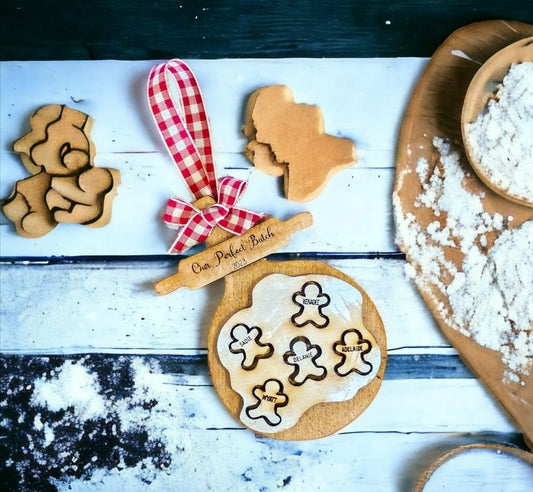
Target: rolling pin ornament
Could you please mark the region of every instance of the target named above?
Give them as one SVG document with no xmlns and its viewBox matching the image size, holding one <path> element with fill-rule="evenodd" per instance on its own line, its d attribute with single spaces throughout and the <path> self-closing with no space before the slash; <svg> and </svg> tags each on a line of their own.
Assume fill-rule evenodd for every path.
<svg viewBox="0 0 533 492">
<path fill-rule="evenodd" d="M 178 59 L 154 66 L 149 76 L 148 97 L 154 119 L 171 157 L 194 198 L 192 204 L 177 197 L 168 199 L 163 219 L 168 225 L 179 230 L 169 253 L 181 253 L 202 242 L 206 241 L 206 249 L 179 262 L 177 273 L 156 283 L 154 287 L 158 294 L 164 295 L 184 286 L 194 290 L 223 277 L 225 285 L 224 296 L 212 319 L 208 333 L 208 364 L 214 386 L 226 408 L 237 421 L 256 433 L 279 439 L 298 440 L 324 437 L 346 426 L 368 406 L 378 391 L 384 374 L 387 356 L 384 326 L 376 308 L 364 290 L 349 277 L 333 267 L 319 261 L 269 261 L 265 257 L 287 246 L 292 233 L 310 226 L 313 221 L 311 214 L 304 211 L 285 221 L 235 206 L 246 189 L 246 182 L 227 176 L 217 179 L 207 116 L 197 81 L 188 66 Z M 174 104 L 167 80 L 174 77 L 180 92 L 180 104 Z"/>
<path fill-rule="evenodd" d="M 292 233 L 312 225 L 312 215 L 305 211 L 283 222 L 275 218 L 270 218 L 258 223 L 244 234 L 240 236 L 234 236 L 197 254 L 180 261 L 177 273 L 160 281 L 155 284 L 155 290 L 160 295 L 166 295 L 181 287 L 192 289 L 200 288 L 235 271 L 247 266 L 284 247 L 288 244 Z"/>
</svg>

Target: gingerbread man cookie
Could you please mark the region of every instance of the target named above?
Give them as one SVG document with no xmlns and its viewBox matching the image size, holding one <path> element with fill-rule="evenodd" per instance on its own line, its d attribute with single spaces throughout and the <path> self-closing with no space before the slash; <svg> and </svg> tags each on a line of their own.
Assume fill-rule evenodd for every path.
<svg viewBox="0 0 533 492">
<path fill-rule="evenodd" d="M 284 175 L 284 184 L 285 196 L 290 200 L 302 202 L 314 199 L 320 194 L 331 177 L 340 171 L 355 164 L 357 159 L 355 143 L 350 139 L 333 136 L 325 133 L 324 122 L 320 109 L 316 106 L 295 103 L 291 90 L 287 86 L 274 85 L 261 88 L 252 93 L 248 101 L 243 132 L 249 140 L 246 152 L 247 157 L 257 168 L 269 174 L 277 176 Z"/>
<path fill-rule="evenodd" d="M 249 328 L 246 324 L 240 323 L 231 328 L 231 337 L 232 341 L 229 346 L 230 352 L 234 354 L 242 354 L 243 357 L 241 365 L 244 370 L 251 370 L 255 369 L 260 359 L 269 358 L 272 354 L 274 349 L 270 343 L 263 344 L 261 341 L 262 332 L 260 328 L 256 327 Z"/>
<path fill-rule="evenodd" d="M 300 327 L 310 324 L 318 328 L 325 328 L 329 323 L 329 317 L 323 313 L 323 309 L 330 303 L 330 296 L 322 292 L 322 288 L 318 282 L 311 281 L 304 284 L 301 291 L 296 292 L 293 296 L 293 302 L 299 306 L 299 311 L 290 318 L 294 325 Z"/>
<path fill-rule="evenodd" d="M 283 384 L 278 379 L 269 379 L 262 385 L 255 386 L 252 391 L 253 397 L 257 400 L 255 404 L 250 406 L 246 409 L 246 413 L 250 419 L 254 420 L 258 419 L 262 419 L 270 426 L 274 427 L 280 424 L 282 419 L 278 412 L 278 409 L 287 405 L 289 400 L 288 396 L 283 393 Z"/>
<path fill-rule="evenodd" d="M 111 219 L 111 205 L 120 182 L 120 172 L 115 169 L 95 167 L 93 163 L 95 148 L 89 136 L 92 121 L 89 116 L 79 111 L 60 105 L 47 105 L 37 110 L 30 118 L 31 131 L 15 142 L 14 148 L 20 155 L 23 165 L 33 175 L 17 183 L 11 195 L 4 200 L 3 211 L 7 218 L 14 222 L 17 233 L 22 236 L 32 238 L 40 237 L 48 233 L 59 223 L 77 223 L 94 227 L 105 226 Z"/>
</svg>

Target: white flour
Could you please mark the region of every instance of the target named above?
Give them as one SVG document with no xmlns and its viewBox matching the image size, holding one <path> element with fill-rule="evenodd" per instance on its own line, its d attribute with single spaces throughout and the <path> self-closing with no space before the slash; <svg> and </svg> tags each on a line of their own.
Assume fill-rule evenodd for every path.
<svg viewBox="0 0 533 492">
<path fill-rule="evenodd" d="M 533 62 L 523 62 L 512 66 L 500 85 L 494 98 L 489 101 L 486 111 L 482 112 L 473 123 L 466 126 L 466 135 L 474 156 L 478 160 L 480 169 L 493 184 L 505 191 L 510 196 L 533 203 Z"/>
<path fill-rule="evenodd" d="M 209 393 L 208 382 L 198 385 L 181 384 L 178 376 L 164 371 L 156 360 L 133 357 L 108 358 L 84 356 L 76 360 L 66 360 L 52 370 L 45 370 L 32 380 L 27 377 L 36 367 L 48 367 L 46 360 L 34 360 L 21 374 L 11 371 L 3 404 L 11 410 L 0 417 L 0 428 L 15 437 L 7 453 L 0 454 L 0 489 L 27 492 L 47 490 L 86 492 L 115 490 L 161 492 L 174 491 L 237 490 L 245 492 L 256 492 L 261 485 L 266 490 L 300 490 L 305 483 L 309 462 L 320 465 L 322 449 L 299 443 L 262 439 L 249 432 L 212 428 L 212 413 L 225 412 L 221 404 L 212 410 L 208 407 L 218 400 L 206 398 L 203 408 L 199 394 Z M 314 485 L 327 488 L 329 473 L 322 473 L 324 481 Z M 331 472 L 332 462 L 326 460 L 322 466 Z M 247 453 L 233 452 L 240 449 L 255 450 Z M 270 463 L 264 468 L 260 463 Z"/>
<path fill-rule="evenodd" d="M 83 420 L 96 418 L 105 416 L 105 403 L 100 393 L 100 388 L 98 382 L 93 374 L 87 373 L 85 368 L 79 364 L 75 364 L 70 361 L 66 361 L 58 375 L 54 380 L 49 381 L 44 378 L 35 381 L 32 404 L 46 407 L 53 411 L 58 411 L 64 408 L 66 400 Z"/>
<path fill-rule="evenodd" d="M 449 298 L 449 306 L 437 302 L 437 308 L 452 327 L 483 346 L 500 352 L 507 370 L 505 376 L 508 381 L 519 382 L 521 374 L 529 374 L 533 352 L 533 221 L 529 221 L 514 229 L 501 231 L 512 217 L 505 218 L 498 214 L 491 215 L 484 211 L 480 198 L 464 189 L 462 183 L 465 176 L 459 163 L 462 156 L 446 141 L 435 137 L 434 144 L 441 154 L 440 162 L 429 175 L 429 163 L 423 158 L 417 164 L 416 170 L 424 191 L 416 198 L 415 207 L 428 207 L 442 222 L 434 221 L 425 231 L 411 213 L 404 213 L 398 196 L 394 196 L 398 241 L 409 252 L 410 262 L 406 271 L 421 290 L 436 301 L 435 288 L 445 298 Z M 465 256 L 462 266 L 459 270 L 445 256 L 443 247 L 452 246 L 459 248 Z M 486 233 L 497 230 L 500 234 L 490 251 L 486 252 Z"/>
</svg>

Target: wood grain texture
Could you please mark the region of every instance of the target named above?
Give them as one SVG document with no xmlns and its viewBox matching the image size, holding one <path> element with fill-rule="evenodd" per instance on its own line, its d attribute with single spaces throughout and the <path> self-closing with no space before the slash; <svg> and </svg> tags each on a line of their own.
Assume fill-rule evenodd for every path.
<svg viewBox="0 0 533 492">
<path fill-rule="evenodd" d="M 239 205 L 283 220 L 304 210 L 313 213 L 314 226 L 293 236 L 285 251 L 300 253 L 343 252 L 396 252 L 391 216 L 390 193 L 394 177 L 394 155 L 395 137 L 408 95 L 426 59 L 403 59 L 193 60 L 189 64 L 198 76 L 209 113 L 217 166 L 220 176 L 229 174 L 248 181 L 248 187 Z M 25 132 L 29 114 L 45 102 L 52 101 L 76 107 L 95 119 L 91 134 L 96 145 L 95 165 L 119 169 L 123 180 L 113 206 L 111 223 L 104 229 L 92 230 L 74 225 L 59 227 L 38 241 L 28 241 L 18 238 L 7 221 L 0 221 L 0 255 L 4 257 L 47 256 L 120 256 L 165 254 L 175 234 L 158 219 L 169 196 L 186 198 L 190 195 L 163 146 L 146 106 L 145 93 L 146 78 L 153 62 L 71 61 L 67 62 L 3 62 L 0 72 L 0 99 L 6 103 L 0 106 L 0 185 L 2 197 L 8 195 L 15 181 L 25 176 L 18 154 L 12 151 L 13 142 Z M 241 130 L 244 121 L 242 112 L 248 94 L 259 85 L 284 81 L 292 87 L 299 100 L 316 103 L 322 109 L 328 133 L 346 136 L 357 142 L 360 157 L 357 166 L 342 171 L 329 182 L 320 197 L 303 205 L 284 199 L 280 180 L 254 170 L 243 154 L 247 142 Z M 355 230 L 364 230 L 366 234 L 337 234 L 343 228 L 344 215 L 332 212 L 331 203 L 343 203 L 350 214 L 350 225 Z M 320 81 L 325 74 L 338 81 L 335 92 L 323 91 Z M 78 241 L 70 240 L 75 231 Z M 104 85 L 94 80 L 106 80 Z"/>
<path fill-rule="evenodd" d="M 430 222 L 438 219 L 432 212 L 414 205 L 416 198 L 422 191 L 422 186 L 413 170 L 422 156 L 434 167 L 439 160 L 439 151 L 431 145 L 432 137 L 446 137 L 461 147 L 461 111 L 466 90 L 479 65 L 500 49 L 521 38 L 531 36 L 533 25 L 500 21 L 470 24 L 451 34 L 435 54 L 421 78 L 406 112 L 400 135 L 398 146 L 396 193 L 404 211 L 409 211 L 425 229 Z M 439 304 L 448 305 L 448 300 L 438 289 L 431 287 L 432 292 L 420 288 L 421 294 L 432 311 L 446 336 L 462 355 L 466 362 L 491 390 L 528 436 L 533 436 L 533 394 L 531 390 L 533 374 L 523 373 L 524 384 L 505 382 L 503 376 L 505 369 L 499 352 L 483 347 L 454 328 Z M 472 171 L 466 181 L 465 186 L 479 194 L 486 190 L 483 206 L 488 213 L 500 212 L 505 217 L 512 216 L 516 219 L 509 226 L 516 227 L 533 217 L 533 212 L 530 208 L 511 203 L 487 189 Z M 463 255 L 458 246 L 450 249 L 449 256 L 461 272 Z M 441 280 L 445 285 L 451 280 L 442 274 Z M 467 56 L 457 56 L 458 51 Z M 410 259 L 408 247 L 405 252 Z"/>
<path fill-rule="evenodd" d="M 153 360 L 137 357 L 81 356 L 71 357 L 14 357 L 0 359 L 0 384 L 8 388 L 7 405 L 3 407 L 2 423 L 9 432 L 10 454 L 16 461 L 3 468 L 1 478 L 5 491 L 31 491 L 63 489 L 114 490 L 127 484 L 130 491 L 153 490 L 185 490 L 199 492 L 207 489 L 251 492 L 260 488 L 267 490 L 321 490 L 352 491 L 354 486 L 378 492 L 409 491 L 419 475 L 437 457 L 459 444 L 497 441 L 523 447 L 522 439 L 508 423 L 499 420 L 498 413 L 488 397 L 484 400 L 474 379 L 455 388 L 423 379 L 410 392 L 405 382 L 385 383 L 374 404 L 346 431 L 321 440 L 298 442 L 289 442 L 259 437 L 238 427 L 224 409 L 206 378 L 186 381 L 177 374 L 154 373 L 153 383 L 163 385 L 156 397 L 153 387 L 143 394 L 135 394 L 132 367 L 155 368 Z M 135 426 L 122 426 L 120 417 L 112 409 L 100 418 L 78 423 L 72 410 L 53 411 L 31 403 L 36 389 L 34 382 L 52 378 L 72 363 L 98 377 L 101 397 L 110 402 L 127 402 L 145 418 Z M 527 480 L 506 469 L 500 473 L 497 482 L 504 491 L 506 484 L 527 484 Z M 451 433 L 442 412 L 429 410 L 426 404 L 432 400 L 458 423 Z M 133 483 L 122 476 L 138 462 L 147 470 Z M 52 442 L 44 438 L 45 429 L 53 430 L 55 438 Z M 163 426 L 164 436 L 155 433 L 154 420 Z M 483 426 L 490 426 L 491 432 L 470 434 Z M 367 472 L 377 465 L 380 471 L 378 479 Z M 116 469 L 118 455 L 125 459 L 120 472 Z M 386 420 L 381 416 L 388 413 L 392 414 Z"/>
<path fill-rule="evenodd" d="M 2 197 L 8 193 L 21 163 L 11 149 L 33 109 L 46 102 L 69 103 L 93 116 L 99 164 L 120 168 L 125 177 L 117 200 L 118 227 L 88 236 L 66 233 L 49 244 L 16 245 L 4 222 L 0 245 L 0 389 L 2 438 L 0 442 L 0 488 L 11 491 L 62 490 L 232 490 L 240 492 L 313 490 L 407 492 L 434 459 L 461 443 L 498 442 L 525 448 L 522 433 L 452 350 L 423 301 L 404 274 L 404 261 L 395 244 L 390 197 L 394 179 L 394 148 L 406 103 L 428 59 L 438 46 L 455 29 L 476 20 L 510 18 L 532 23 L 533 3 L 518 1 L 341 0 L 337 2 L 225 1 L 47 1 L 27 0 L 1 3 L 0 60 L 14 60 L 0 64 L 0 169 Z M 273 83 L 289 83 L 299 100 L 319 104 L 333 133 L 354 138 L 360 154 L 357 168 L 344 171 L 308 209 L 316 220 L 311 234 L 303 230 L 275 260 L 321 259 L 357 281 L 375 302 L 387 331 L 387 365 L 381 386 L 371 405 L 343 430 L 324 439 L 293 442 L 258 436 L 240 426 L 219 399 L 207 368 L 207 329 L 224 292 L 224 282 L 162 298 L 154 295 L 152 283 L 175 271 L 177 259 L 163 255 L 171 238 L 160 228 L 156 218 L 166 197 L 183 193 L 144 107 L 145 79 L 154 59 L 187 58 L 200 79 L 210 114 L 218 167 L 251 183 L 244 205 L 284 219 L 302 210 L 281 199 L 280 185 L 268 177 L 251 174 L 242 152 L 245 143 L 240 132 L 244 99 L 254 88 Z M 61 372 L 75 364 L 93 376 L 108 411 L 102 418 L 80 421 L 72 408 L 52 409 L 35 405 L 36 382 L 58 383 Z M 494 480 L 495 487 L 527 490 L 532 480 L 505 468 Z M 338 234 L 345 214 L 331 214 L 337 203 L 346 203 L 350 221 L 349 234 Z M 471 470 L 451 469 L 447 484 L 461 484 L 471 479 Z M 124 425 L 116 410 L 122 404 L 141 416 Z M 135 388 L 134 368 L 143 369 L 150 385 Z M 334 80 L 335 91 L 323 91 Z M 483 482 L 478 476 L 471 489 Z"/>
<path fill-rule="evenodd" d="M 254 2 L 217 0 L 198 1 L 192 0 L 177 1 L 163 0 L 146 3 L 119 0 L 41 2 L 36 0 L 21 2 L 3 2 L 0 10 L 3 26 L 0 36 L 0 60 L 124 59 L 199 58 L 252 57 L 342 57 L 430 56 L 450 32 L 473 21 L 501 18 L 529 21 L 533 18 L 533 6 L 527 1 L 500 2 L 496 0 L 443 2 L 422 0 L 395 1 L 359 0 L 341 0 L 333 3 L 299 0 L 292 2 L 259 0 Z"/>
<path fill-rule="evenodd" d="M 342 433 L 372 432 L 397 433 L 484 432 L 507 433 L 517 432 L 511 421 L 504 415 L 489 394 L 475 378 L 411 378 L 391 379 L 385 377 L 374 401 L 360 416 L 342 429 Z M 131 379 L 130 366 L 137 364 L 152 368 L 166 383 L 169 391 L 177 393 L 186 398 L 188 393 L 192 409 L 196 408 L 197 415 L 189 415 L 182 421 L 176 421 L 177 425 L 218 429 L 244 429 L 220 401 L 204 362 L 203 369 L 191 372 L 188 360 L 186 369 L 174 356 L 109 354 L 98 353 L 43 356 L 4 355 L 0 359 L 0 383 L 13 392 L 5 395 L 10 402 L 17 403 L 17 394 L 21 401 L 30 397 L 36 380 L 46 373 L 51 380 L 66 365 L 75 364 L 95 373 L 108 395 L 121 393 L 120 385 Z M 33 385 L 29 390 L 21 382 Z M 395 410 L 387 419 L 382 417 Z M 396 364 L 393 355 L 391 363 Z M 123 392 L 128 389 L 124 383 Z"/>
<path fill-rule="evenodd" d="M 198 290 L 183 289 L 167 296 L 157 296 L 153 288 L 154 282 L 175 272 L 176 259 L 134 259 L 105 260 L 85 259 L 57 264 L 31 264 L 3 265 L 0 269 L 0 288 L 2 300 L 2 316 L 0 326 L 0 344 L 3 352 L 15 354 L 65 354 L 83 352 L 190 354 L 207 347 L 207 328 L 223 296 L 224 284 L 222 280 Z M 433 317 L 413 286 L 405 280 L 403 259 L 363 259 L 323 260 L 357 281 L 369 295 L 378 308 L 387 328 L 388 347 L 397 351 L 412 347 L 411 353 L 424 354 L 431 350 L 445 351 L 450 346 L 438 329 Z M 279 262 L 294 258 L 278 255 Z"/>
<path fill-rule="evenodd" d="M 466 454 L 473 450 L 481 450 L 485 451 L 490 450 L 495 451 L 499 454 L 502 454 L 518 458 L 526 463 L 533 464 L 533 454 L 513 447 L 500 445 L 492 443 L 481 443 L 483 444 L 466 445 L 458 447 L 451 451 L 446 453 L 433 462 L 429 468 L 423 473 L 417 482 L 413 492 L 422 492 L 430 480 L 433 474 L 448 461 L 454 458 L 460 454 Z M 512 463 L 511 459 L 508 463 Z"/>
<path fill-rule="evenodd" d="M 256 224 L 250 229 L 240 236 L 229 236 L 225 240 L 181 261 L 178 265 L 178 272 L 171 276 L 156 283 L 154 287 L 158 294 L 165 295 L 181 287 L 192 289 L 203 287 L 282 249 L 289 244 L 291 235 L 296 232 L 312 225 L 312 217 L 310 213 L 301 213 L 283 222 L 273 217 L 265 218 Z M 199 205 L 199 200 L 193 205 L 200 209 L 207 208 Z M 210 206 L 215 201 L 208 197 Z"/>
</svg>

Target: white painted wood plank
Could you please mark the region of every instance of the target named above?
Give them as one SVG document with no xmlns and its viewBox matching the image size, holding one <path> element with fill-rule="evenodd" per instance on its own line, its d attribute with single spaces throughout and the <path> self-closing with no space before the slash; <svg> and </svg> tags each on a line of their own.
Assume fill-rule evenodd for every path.
<svg viewBox="0 0 533 492">
<path fill-rule="evenodd" d="M 179 349 L 202 349 L 206 347 L 207 330 L 214 312 L 222 298 L 224 283 L 220 281 L 198 290 L 181 289 L 167 296 L 157 297 L 152 287 L 153 282 L 165 277 L 175 270 L 166 263 L 155 262 L 129 265 L 117 263 L 99 263 L 92 265 L 4 265 L 0 271 L 0 286 L 2 294 L 2 316 L 0 330 L 0 344 L 2 351 L 16 353 L 50 353 L 125 351 L 144 351 L 163 352 Z M 448 346 L 429 311 L 403 272 L 404 261 L 393 260 L 344 260 L 327 262 L 355 279 L 370 295 L 382 316 L 387 333 L 389 349 L 404 347 Z"/>
<path fill-rule="evenodd" d="M 219 60 L 190 62 L 202 85 L 211 117 L 219 174 L 231 174 L 251 181 L 241 205 L 281 218 L 286 218 L 301 210 L 310 210 L 316 219 L 313 229 L 297 235 L 285 251 L 394 251 L 390 197 L 394 174 L 394 152 L 397 132 L 407 97 L 425 63 L 426 59 L 351 59 L 329 60 L 302 59 L 298 60 Z M 153 62 L 5 62 L 1 64 L 0 153 L 0 190 L 3 198 L 10 193 L 16 181 L 26 175 L 17 155 L 10 151 L 13 142 L 27 130 L 29 114 L 38 107 L 49 102 L 70 104 L 92 116 L 95 121 L 92 135 L 97 147 L 96 165 L 119 168 L 123 180 L 113 205 L 113 216 L 110 224 L 101 230 L 62 224 L 44 237 L 35 240 L 17 237 L 11 223 L 3 216 L 0 222 L 0 256 L 52 256 L 164 254 L 171 242 L 171 231 L 166 230 L 159 219 L 166 200 L 171 194 L 191 199 L 160 141 L 144 100 L 145 79 Z M 283 196 L 281 181 L 254 170 L 242 154 L 245 144 L 241 131 L 243 109 L 247 96 L 253 89 L 271 83 L 287 83 L 300 97 L 300 101 L 319 104 L 324 112 L 327 132 L 353 138 L 360 148 L 359 165 L 334 177 L 320 197 L 306 204 L 289 203 Z M 324 77 L 337 82 L 335 91 L 323 91 Z"/>
<path fill-rule="evenodd" d="M 355 490 L 371 490 L 377 492 L 410 491 L 417 478 L 431 462 L 450 447 L 450 441 L 439 435 L 414 436 L 383 434 L 338 435 L 323 441 L 292 443 L 257 439 L 247 433 L 224 430 L 220 431 L 196 431 L 192 433 L 181 429 L 173 432 L 184 446 L 184 450 L 178 455 L 177 465 L 170 472 L 157 474 L 149 485 L 142 481 L 143 473 L 138 470 L 134 474 L 131 470 L 96 473 L 90 481 L 80 480 L 58 489 L 79 492 L 118 490 L 125 485 L 131 490 L 159 491 L 178 490 L 201 492 L 208 490 L 231 490 L 237 492 L 247 492 L 281 490 L 288 492 L 306 490 L 351 492 Z M 499 474 L 493 471 L 493 460 L 487 459 L 486 463 L 477 461 L 476 467 L 481 473 L 486 472 L 495 480 L 490 485 L 492 491 L 521 492 L 529 489 L 531 477 L 530 468 L 526 465 L 501 459 L 499 463 L 504 466 Z M 444 483 L 447 487 L 457 492 L 471 492 L 478 481 L 467 468 L 457 467 L 449 471 Z M 452 442 L 466 442 L 466 438 L 458 436 Z M 236 454 L 230 450 L 240 450 Z"/>
<path fill-rule="evenodd" d="M 478 432 L 520 432 L 494 398 L 478 379 L 418 379 L 416 380 L 385 380 L 372 403 L 363 414 L 344 429 L 345 432 L 379 432 L 383 431 L 394 432 Z"/>
<path fill-rule="evenodd" d="M 94 492 L 106 490 L 123 490 L 154 492 L 166 492 L 170 490 L 186 490 L 190 492 L 203 492 L 207 490 L 243 492 L 271 491 L 298 492 L 303 490 L 344 492 L 363 491 L 384 492 L 412 490 L 417 479 L 432 462 L 452 447 L 476 440 L 463 436 L 450 436 L 437 434 L 415 435 L 381 433 L 361 434 L 342 434 L 316 441 L 291 442 L 261 439 L 246 431 L 191 429 L 185 426 L 174 426 L 167 431 L 168 439 L 179 448 L 173 456 L 174 461 L 169 470 L 155 472 L 144 464 L 133 468 L 96 470 L 90 478 L 70 481 L 53 480 L 60 492 Z M 490 491 L 521 492 L 527 490 L 531 483 L 530 467 L 522 462 L 499 460 L 501 472 L 494 474 L 492 459 L 476 462 L 476 468 L 494 478 Z M 460 466 L 448 471 L 444 481 L 446 487 L 457 492 L 472 492 L 480 477 L 472 476 L 471 470 Z"/>
<path fill-rule="evenodd" d="M 384 380 L 374 400 L 359 417 L 339 432 L 344 433 L 379 432 L 430 433 L 470 433 L 504 433 L 519 432 L 504 411 L 477 379 L 418 379 L 416 380 Z M 187 392 L 198 407 L 192 410 L 196 417 L 204 414 L 208 428 L 237 428 L 241 427 L 218 400 L 218 396 L 207 377 L 180 377 L 178 386 L 185 384 L 186 390 L 182 388 L 171 389 L 181 394 Z M 190 387 L 186 386 L 189 381 L 194 384 Z"/>
<path fill-rule="evenodd" d="M 410 93 L 427 62 L 425 58 L 362 58 L 356 59 L 293 58 L 289 59 L 247 59 L 187 60 L 199 80 L 210 117 L 215 150 L 219 152 L 241 152 L 245 140 L 241 133 L 243 113 L 247 98 L 252 91 L 264 85 L 285 84 L 292 89 L 296 102 L 319 105 L 324 115 L 326 131 L 354 139 L 361 149 L 390 150 L 394 148 L 400 121 Z M 50 103 L 67 104 L 87 113 L 94 119 L 93 136 L 98 152 L 106 153 L 162 150 L 162 146 L 147 108 L 145 94 L 147 77 L 151 67 L 160 61 L 105 61 L 0 62 L 0 93 L 2 104 L 0 119 L 0 148 L 5 152 L 28 125 L 28 117 L 39 106 Z"/>
<path fill-rule="evenodd" d="M 158 439 L 170 458 L 169 467 L 158 471 L 149 458 L 134 468 L 123 463 L 118 468 L 93 470 L 91 476 L 82 481 L 62 485 L 61 490 L 116 490 L 120 487 L 129 490 L 241 490 L 276 489 L 409 491 L 417 478 L 440 454 L 460 444 L 496 439 L 502 441 L 517 431 L 500 413 L 475 380 L 446 382 L 431 380 L 396 382 L 385 381 L 375 400 L 360 417 L 341 432 L 320 440 L 297 442 L 290 442 L 258 437 L 238 425 L 225 409 L 205 376 L 203 385 L 189 385 L 177 380 L 174 375 L 162 373 L 156 365 L 133 359 L 129 362 L 136 375 L 134 390 L 118 395 L 104 391 L 98 382 L 98 372 L 86 360 L 78 363 L 76 377 L 92 384 L 83 389 L 99 403 L 99 415 L 105 414 L 122 431 L 146 432 L 152 441 Z M 72 382 L 73 374 L 64 376 L 63 372 L 70 364 L 66 363 L 45 376 L 38 373 L 38 380 L 26 379 L 20 388 L 12 388 L 19 398 L 34 398 L 30 411 L 35 414 L 33 427 L 25 427 L 30 435 L 17 446 L 29 442 L 26 455 L 50 446 L 65 452 L 52 459 L 72 466 L 74 448 L 84 425 L 91 419 L 82 397 L 61 390 L 54 396 L 42 387 L 56 388 L 57 381 Z M 495 478 L 501 489 L 527 484 L 530 476 L 509 466 L 500 468 L 500 476 Z M 463 476 L 452 471 L 448 476 L 448 484 L 454 491 L 463 484 Z M 67 413 L 68 426 L 63 425 L 58 409 L 73 405 Z M 478 463 L 483 471 L 483 458 Z M 26 460 L 19 466 L 28 466 Z M 48 459 L 45 452 L 40 458 Z M 471 435 L 481 432 L 486 435 Z"/>
<path fill-rule="evenodd" d="M 191 200 L 191 196 L 181 179 L 165 161 L 163 154 L 110 154 L 99 160 L 105 166 L 120 169 L 123 179 L 114 202 L 111 223 L 103 228 L 91 228 L 75 224 L 60 224 L 45 236 L 35 239 L 22 238 L 16 234 L 13 224 L 2 215 L 0 219 L 0 253 L 2 257 L 23 256 L 148 255 L 166 254 L 176 232 L 164 226 L 161 217 L 166 201 L 171 195 Z M 288 201 L 282 195 L 281 180 L 247 168 L 230 171 L 232 175 L 249 181 L 248 188 L 239 205 L 285 220 L 301 211 L 310 211 L 313 215 L 314 223 L 312 227 L 294 234 L 288 246 L 281 251 L 293 252 L 388 252 L 395 251 L 390 195 L 394 178 L 394 170 L 361 168 L 346 170 L 333 178 L 324 193 L 315 200 L 304 204 Z M 237 163 L 246 165 L 244 156 L 238 155 Z"/>
</svg>

